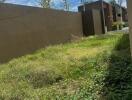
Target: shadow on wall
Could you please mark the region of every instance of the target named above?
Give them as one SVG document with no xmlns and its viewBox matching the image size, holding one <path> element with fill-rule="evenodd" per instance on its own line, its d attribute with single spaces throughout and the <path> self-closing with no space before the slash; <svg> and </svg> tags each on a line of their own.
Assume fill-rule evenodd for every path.
<svg viewBox="0 0 132 100">
<path fill-rule="evenodd" d="M 130 55 L 130 51 L 129 36 L 126 34 L 124 34 L 122 38 L 119 41 L 119 42 L 115 47 L 110 57 L 106 61 L 110 62 L 109 63 L 108 72 L 105 78 L 104 84 L 105 82 L 105 84 L 102 90 L 103 94 L 103 99 L 108 100 L 131 100 L 132 98 L 132 63 L 130 57 L 131 59 Z"/>
<path fill-rule="evenodd" d="M 18 48 L 18 46 L 15 47 L 15 45 L 12 45 L 12 49 L 14 47 L 15 49 L 13 50 L 17 52 L 14 53 L 13 51 L 13 54 L 11 49 L 3 49 L 2 47 L 3 53 L 0 57 L 0 64 L 3 64 L 8 62 L 14 59 L 16 59 L 23 56 L 30 54 L 32 54 L 36 52 L 41 49 L 47 48 L 49 46 L 53 46 L 63 44 L 69 43 L 73 42 L 78 41 L 82 38 L 82 36 L 78 36 L 73 34 L 68 34 L 66 38 L 65 37 L 62 39 L 63 38 L 59 39 L 58 37 L 55 42 L 53 38 L 53 40 L 49 40 L 49 43 L 46 44 L 45 42 L 41 42 L 41 44 L 40 44 L 35 41 L 34 42 L 31 48 L 30 47 L 26 48 L 26 47 L 21 48 L 21 44 L 20 47 L 20 49 L 19 50 L 15 48 Z M 28 42 L 27 44 L 25 43 L 27 42 L 23 41 L 25 44 L 24 46 L 30 44 Z M 67 35 L 63 35 L 65 36 Z M 7 46 L 8 48 L 8 45 Z"/>
</svg>

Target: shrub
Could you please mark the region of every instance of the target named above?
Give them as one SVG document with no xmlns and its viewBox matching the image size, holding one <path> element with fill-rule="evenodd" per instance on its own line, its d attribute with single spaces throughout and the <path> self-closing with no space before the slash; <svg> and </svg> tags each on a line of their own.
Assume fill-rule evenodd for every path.
<svg viewBox="0 0 132 100">
<path fill-rule="evenodd" d="M 54 83 L 58 82 L 64 78 L 62 76 L 57 74 L 53 71 L 49 70 L 45 71 L 32 72 L 28 75 L 26 77 L 28 81 L 28 82 L 32 84 L 34 88 L 41 88 L 48 85 L 52 85 Z"/>
</svg>

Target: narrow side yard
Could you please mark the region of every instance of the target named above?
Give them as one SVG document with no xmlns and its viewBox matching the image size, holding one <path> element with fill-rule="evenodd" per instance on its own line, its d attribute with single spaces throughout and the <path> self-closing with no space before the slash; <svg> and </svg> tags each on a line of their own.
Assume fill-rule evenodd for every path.
<svg viewBox="0 0 132 100">
<path fill-rule="evenodd" d="M 114 33 L 115 34 L 110 34 L 99 36 L 90 37 L 82 39 L 82 40 L 71 43 L 63 44 L 55 46 L 47 47 L 46 49 L 42 49 L 33 54 L 21 57 L 17 59 L 13 59 L 13 60 L 5 64 L 0 64 L 0 100 L 130 100 L 132 97 L 132 64 L 130 60 L 129 41 L 128 34 Z"/>
</svg>

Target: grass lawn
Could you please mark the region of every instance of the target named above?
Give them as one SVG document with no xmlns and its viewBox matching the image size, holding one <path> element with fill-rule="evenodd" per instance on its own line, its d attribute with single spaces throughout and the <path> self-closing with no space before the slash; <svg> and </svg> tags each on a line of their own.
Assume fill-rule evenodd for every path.
<svg viewBox="0 0 132 100">
<path fill-rule="evenodd" d="M 74 42 L 55 46 L 52 46 L 45 49 L 42 49 L 31 55 L 24 56 L 4 64 L 0 64 L 0 100 L 132 100 L 132 64 L 130 58 L 129 43 L 129 39 L 127 34 L 116 33 L 118 34 L 109 34 L 102 36 L 97 36 L 85 38 L 79 41 Z"/>
</svg>

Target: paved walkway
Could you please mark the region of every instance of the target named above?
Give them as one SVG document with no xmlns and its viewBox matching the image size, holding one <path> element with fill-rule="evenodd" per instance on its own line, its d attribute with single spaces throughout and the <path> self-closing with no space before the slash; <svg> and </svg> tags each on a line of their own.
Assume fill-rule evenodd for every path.
<svg viewBox="0 0 132 100">
<path fill-rule="evenodd" d="M 121 30 L 111 31 L 107 33 L 117 33 L 118 32 L 129 33 L 129 27 L 126 27 Z"/>
</svg>

